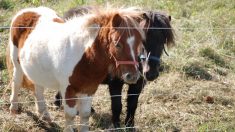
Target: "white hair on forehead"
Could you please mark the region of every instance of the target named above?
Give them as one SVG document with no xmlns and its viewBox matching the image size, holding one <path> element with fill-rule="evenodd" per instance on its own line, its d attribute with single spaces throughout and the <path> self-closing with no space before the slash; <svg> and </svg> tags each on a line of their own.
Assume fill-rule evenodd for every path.
<svg viewBox="0 0 235 132">
<path fill-rule="evenodd" d="M 121 10 L 119 11 L 121 15 L 122 15 L 129 19 L 133 25 L 133 26 L 140 34 L 143 40 L 147 39 L 146 38 L 146 36 L 144 30 L 141 28 L 139 22 L 141 21 L 137 21 L 137 19 L 141 20 L 143 19 L 142 17 L 144 12 L 141 10 L 139 9 L 141 8 L 132 7 L 130 8 L 119 9 Z"/>
</svg>

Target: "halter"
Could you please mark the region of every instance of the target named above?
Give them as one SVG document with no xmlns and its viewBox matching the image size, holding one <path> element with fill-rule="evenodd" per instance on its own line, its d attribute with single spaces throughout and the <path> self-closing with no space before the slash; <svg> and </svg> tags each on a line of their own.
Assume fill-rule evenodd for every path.
<svg viewBox="0 0 235 132">
<path fill-rule="evenodd" d="M 139 66 L 139 62 L 137 61 L 118 61 L 112 54 L 113 59 L 114 57 L 115 63 L 117 69 L 119 65 L 134 65 L 138 67 Z"/>
<path fill-rule="evenodd" d="M 142 54 L 142 55 L 139 56 L 140 59 L 145 60 L 147 59 L 147 61 L 150 60 L 156 61 L 156 62 L 160 63 L 160 58 L 155 56 L 149 55 L 146 57 L 146 56 Z"/>
</svg>

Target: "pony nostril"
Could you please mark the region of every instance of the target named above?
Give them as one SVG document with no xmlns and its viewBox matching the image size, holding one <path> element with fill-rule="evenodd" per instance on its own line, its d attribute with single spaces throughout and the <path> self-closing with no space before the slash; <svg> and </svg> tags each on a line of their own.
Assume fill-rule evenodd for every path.
<svg viewBox="0 0 235 132">
<path fill-rule="evenodd" d="M 123 75 L 123 79 L 126 83 L 133 84 L 131 83 L 136 83 L 137 79 L 138 81 L 139 75 L 140 74 L 138 74 L 127 73 Z"/>
<path fill-rule="evenodd" d="M 127 73 L 126 75 L 126 79 L 131 80 L 131 76 L 132 77 L 130 73 Z"/>
</svg>

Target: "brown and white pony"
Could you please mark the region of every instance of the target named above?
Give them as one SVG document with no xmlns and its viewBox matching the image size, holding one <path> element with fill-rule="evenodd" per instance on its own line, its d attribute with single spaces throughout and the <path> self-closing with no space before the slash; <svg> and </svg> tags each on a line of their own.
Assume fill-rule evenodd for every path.
<svg viewBox="0 0 235 132">
<path fill-rule="evenodd" d="M 88 122 L 91 109 L 91 97 L 97 89 L 99 84 L 103 81 L 108 73 L 121 78 L 128 83 L 135 83 L 139 78 L 138 62 L 137 61 L 142 43 L 145 38 L 143 31 L 138 27 L 138 23 L 127 14 L 126 15 L 115 10 L 111 11 L 109 9 L 90 14 L 87 14 L 80 17 L 75 17 L 65 22 L 61 18 L 57 16 L 55 11 L 45 7 L 32 8 L 24 9 L 17 13 L 13 19 L 11 24 L 9 44 L 10 48 L 10 59 L 13 65 L 12 86 L 12 94 L 10 99 L 11 103 L 10 109 L 11 113 L 17 113 L 18 107 L 18 94 L 21 86 L 27 86 L 34 88 L 34 92 L 36 99 L 36 103 L 37 113 L 45 119 L 50 121 L 50 117 L 45 104 L 43 92 L 45 88 L 52 88 L 57 89 L 62 93 L 65 115 L 65 131 L 73 131 L 72 126 L 74 122 L 73 120 L 77 112 L 80 111 L 80 122 L 82 125 L 79 131 L 89 131 Z M 9 59 L 7 64 L 10 64 Z"/>
</svg>

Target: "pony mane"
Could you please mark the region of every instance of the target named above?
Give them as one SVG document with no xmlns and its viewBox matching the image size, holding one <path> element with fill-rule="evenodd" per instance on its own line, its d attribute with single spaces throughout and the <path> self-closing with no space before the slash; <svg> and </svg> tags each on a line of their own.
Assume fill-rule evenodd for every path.
<svg viewBox="0 0 235 132">
<path fill-rule="evenodd" d="M 142 17 L 141 17 L 143 13 L 140 8 L 136 7 L 131 7 L 127 8 L 121 7 L 116 7 L 116 8 L 112 6 L 107 6 L 103 8 L 96 8 L 88 12 L 88 14 L 96 14 L 98 17 L 101 16 L 100 19 L 101 17 L 100 21 L 101 19 L 102 21 L 102 16 L 114 16 L 112 15 L 119 14 L 123 19 L 125 21 L 123 22 L 127 24 L 126 27 L 119 27 L 121 28 L 132 29 L 136 29 L 140 34 L 143 40 L 145 40 L 145 33 L 143 29 L 139 27 L 139 21 L 136 19 L 142 19 Z"/>
<path fill-rule="evenodd" d="M 152 26 L 151 24 L 149 28 L 156 28 L 160 28 L 160 31 L 161 29 L 163 33 L 166 38 L 166 44 L 168 47 L 176 45 L 175 44 L 175 34 L 173 29 L 170 23 L 171 19 L 171 17 L 162 12 L 156 11 L 149 11 L 148 14 L 149 14 L 148 16 L 150 20 L 151 21 L 152 21 Z M 158 25 L 157 26 L 157 27 L 155 26 L 153 27 L 153 25 Z M 157 29 L 153 29 L 155 30 Z"/>
<path fill-rule="evenodd" d="M 123 20 L 122 24 L 118 27 L 115 28 L 124 28 L 128 30 L 131 29 L 136 29 L 140 34 L 142 39 L 145 40 L 145 33 L 143 29 L 139 27 L 139 21 L 136 19 L 142 19 L 141 17 L 143 13 L 140 9 L 140 8 L 135 7 L 123 8 L 115 8 L 112 6 L 108 6 L 101 8 L 102 7 L 90 6 L 80 6 L 71 9 L 67 12 L 64 14 L 64 18 L 66 21 L 66 23 L 70 23 L 70 25 L 73 25 L 73 28 L 71 27 L 73 29 L 78 26 L 82 27 L 82 29 L 90 31 L 91 29 L 95 30 L 95 28 L 110 28 L 105 26 L 110 22 L 110 21 L 112 17 L 116 14 L 119 14 L 123 19 Z"/>
</svg>

